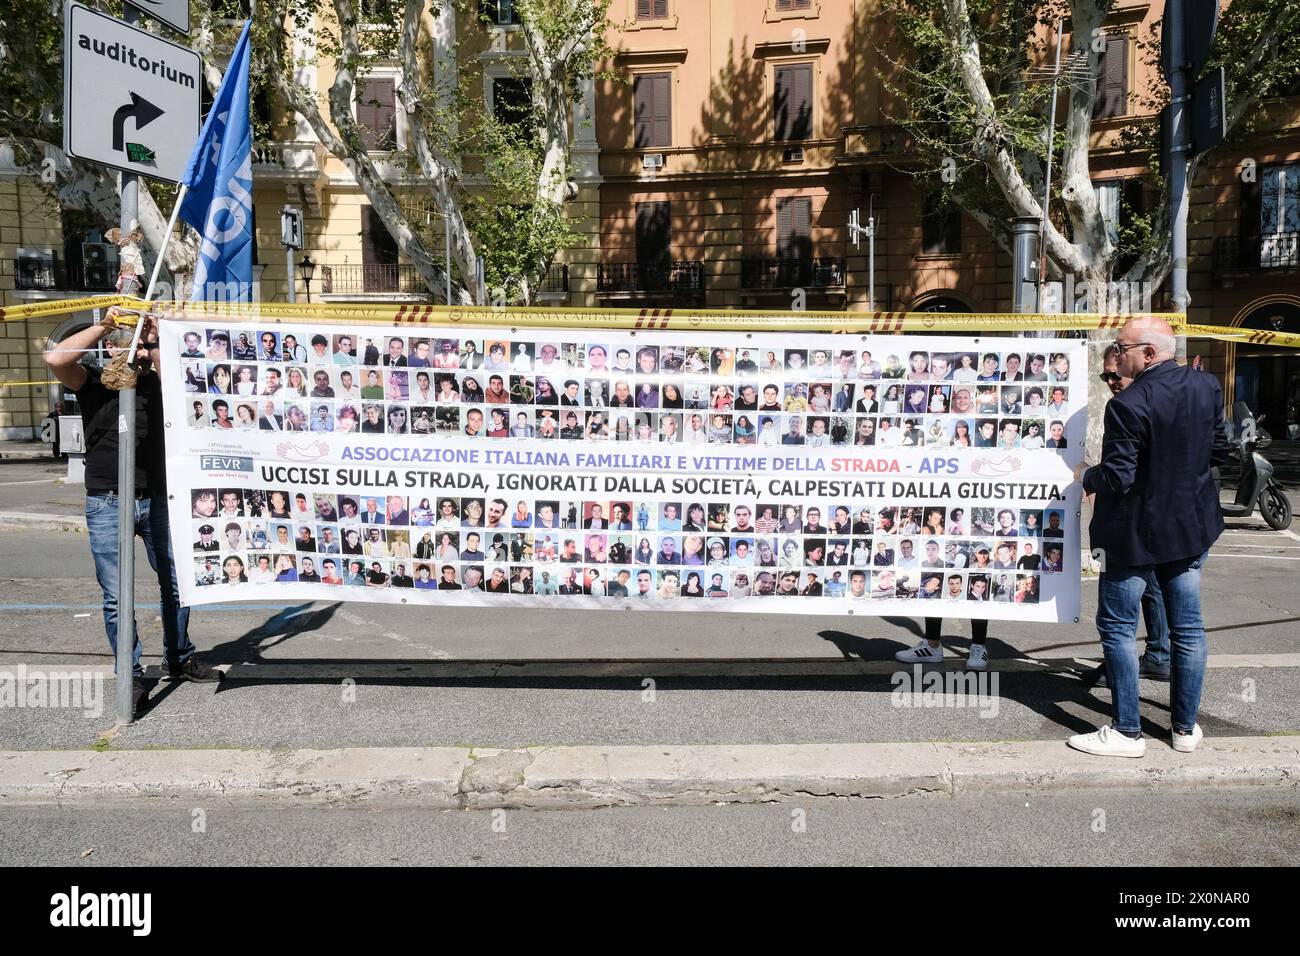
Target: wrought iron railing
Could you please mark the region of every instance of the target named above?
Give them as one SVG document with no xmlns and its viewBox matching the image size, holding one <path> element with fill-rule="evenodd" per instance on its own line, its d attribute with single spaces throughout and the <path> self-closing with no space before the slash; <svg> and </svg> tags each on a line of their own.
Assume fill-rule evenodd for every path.
<svg viewBox="0 0 1300 956">
<path fill-rule="evenodd" d="M 598 266 L 597 290 L 601 293 L 625 293 L 664 292 L 680 294 L 693 294 L 701 292 L 704 287 L 704 273 L 702 260 L 688 261 L 667 261 L 651 263 L 603 263 Z"/>
<path fill-rule="evenodd" d="M 81 264 L 67 264 L 55 259 L 18 258 L 14 260 L 15 289 L 22 291 L 85 291 L 104 292 L 115 290 L 116 268 L 113 264 L 85 266 Z"/>
<path fill-rule="evenodd" d="M 1246 271 L 1300 268 L 1300 232 L 1282 232 L 1246 239 L 1235 236 L 1221 236 L 1216 238 L 1214 248 L 1214 271 L 1219 274 L 1236 271 Z"/>
<path fill-rule="evenodd" d="M 845 260 L 841 257 L 791 257 L 772 258 L 744 257 L 741 263 L 741 287 L 745 289 L 810 288 L 836 288 L 845 286 Z"/>
<path fill-rule="evenodd" d="M 413 264 L 352 264 L 321 266 L 321 290 L 323 294 L 429 293 L 428 285 Z"/>
</svg>

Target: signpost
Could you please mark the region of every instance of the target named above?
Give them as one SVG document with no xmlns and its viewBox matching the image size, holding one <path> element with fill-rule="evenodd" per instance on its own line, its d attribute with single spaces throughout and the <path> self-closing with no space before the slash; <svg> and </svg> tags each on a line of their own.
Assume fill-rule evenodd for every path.
<svg viewBox="0 0 1300 956">
<path fill-rule="evenodd" d="M 191 29 L 189 0 L 136 0 L 135 5 L 150 17 L 161 22 L 179 32 L 188 35 Z"/>
<path fill-rule="evenodd" d="M 1225 139 L 1227 131 L 1227 117 L 1224 68 L 1218 67 L 1196 82 L 1191 90 L 1191 133 L 1192 155 L 1200 155 L 1219 144 Z"/>
<path fill-rule="evenodd" d="M 194 52 L 81 5 L 68 2 L 65 13 L 64 149 L 69 155 L 174 184 L 182 177 L 199 130 L 201 117 L 200 92 L 204 81 L 201 58 Z"/>
<path fill-rule="evenodd" d="M 65 154 L 120 170 L 120 222 L 123 235 L 130 237 L 137 227 L 139 175 L 177 184 L 183 176 L 201 127 L 202 60 L 195 52 L 136 28 L 143 8 L 154 18 L 185 34 L 190 30 L 188 0 L 139 0 L 124 4 L 122 21 L 70 1 L 65 5 L 63 130 Z M 118 391 L 118 602 L 119 622 L 116 652 L 116 706 L 120 723 L 134 720 L 133 683 L 135 551 L 136 391 L 133 384 Z M 139 292 L 134 279 L 117 290 L 127 294 Z"/>
</svg>

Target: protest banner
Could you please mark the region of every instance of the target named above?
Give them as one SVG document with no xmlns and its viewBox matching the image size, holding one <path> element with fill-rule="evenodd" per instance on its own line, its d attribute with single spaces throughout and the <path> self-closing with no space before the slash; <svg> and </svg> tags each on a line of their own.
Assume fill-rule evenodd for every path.
<svg viewBox="0 0 1300 956">
<path fill-rule="evenodd" d="M 902 337 L 819 333 L 550 329 L 277 321 L 190 315 L 161 323 L 173 540 L 184 604 L 253 599 L 337 599 L 415 604 L 845 614 L 900 614 L 1073 622 L 1080 606 L 1079 486 L 1071 480 L 1086 433 L 1087 379 L 1085 341 L 930 335 Z"/>
</svg>

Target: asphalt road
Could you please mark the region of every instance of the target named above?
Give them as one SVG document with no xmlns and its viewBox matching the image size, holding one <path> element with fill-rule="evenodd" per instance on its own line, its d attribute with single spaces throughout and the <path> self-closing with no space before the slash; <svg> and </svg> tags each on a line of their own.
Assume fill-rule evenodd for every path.
<svg viewBox="0 0 1300 956">
<path fill-rule="evenodd" d="M 165 804 L 133 809 L 0 808 L 0 865 L 148 865 L 253 866 L 266 865 L 876 865 L 1291 866 L 1300 850 L 1300 796 L 1296 792 L 1206 789 L 1195 793 L 1102 792 L 1027 798 L 868 800 L 811 800 L 799 803 L 558 811 L 438 811 L 331 809 L 231 809 Z M 986 907 L 996 899 L 974 888 L 958 905 Z"/>
<path fill-rule="evenodd" d="M 1064 736 L 1108 721 L 1109 694 L 1088 689 L 1077 677 L 1101 653 L 1092 625 L 1095 583 L 1084 581 L 1084 612 L 1079 625 L 993 625 L 989 649 L 997 662 L 1029 657 L 1055 662 L 1055 671 L 998 673 L 997 716 L 950 708 L 920 711 L 891 706 L 892 653 L 918 640 L 919 620 L 715 614 L 704 619 L 659 612 L 524 612 L 501 609 L 420 609 L 352 603 L 218 605 L 194 610 L 191 636 L 210 661 L 233 664 L 238 678 L 214 685 L 169 685 L 156 691 L 149 715 L 114 738 L 113 746 L 333 746 L 463 744 L 480 745 L 1046 739 Z M 83 534 L 3 530 L 0 534 L 0 666 L 111 665 L 90 557 Z M 1263 663 L 1300 652 L 1299 533 L 1274 533 L 1256 522 L 1235 521 L 1213 552 L 1203 598 L 1212 655 L 1261 655 Z M 1300 732 L 1300 668 L 1289 666 L 1211 668 L 1206 679 L 1203 726 L 1210 736 Z M 103 714 L 89 718 L 74 710 L 7 710 L 0 715 L 0 748 L 85 747 L 112 725 L 111 700 Z M 77 488 L 18 482 L 47 480 L 41 463 L 0 462 L 0 509 L 60 512 L 80 500 Z M 161 649 L 156 590 L 145 576 L 136 592 L 148 663 L 156 663 Z M 1152 734 L 1168 727 L 1168 685 L 1144 682 L 1144 710 Z M 454 665 L 471 659 L 504 662 L 486 675 L 469 676 Z M 571 661 L 562 676 L 519 661 Z M 965 652 L 966 624 L 951 622 L 951 646 Z M 755 677 L 752 661 L 785 661 Z M 860 661 L 879 663 L 874 676 L 857 673 Z M 795 661 L 813 662 L 817 676 L 804 676 Z M 347 699 L 343 678 L 356 679 L 354 699 Z"/>
</svg>

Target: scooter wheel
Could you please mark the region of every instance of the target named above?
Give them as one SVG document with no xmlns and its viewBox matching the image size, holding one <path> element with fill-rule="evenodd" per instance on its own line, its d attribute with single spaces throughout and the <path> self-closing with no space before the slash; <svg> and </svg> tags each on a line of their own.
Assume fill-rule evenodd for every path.
<svg viewBox="0 0 1300 956">
<path fill-rule="evenodd" d="M 1293 509 L 1289 498 L 1281 488 L 1275 486 L 1271 486 L 1264 489 L 1259 496 L 1258 504 L 1261 515 L 1267 524 L 1275 530 L 1286 530 L 1292 522 L 1293 514 Z"/>
</svg>

